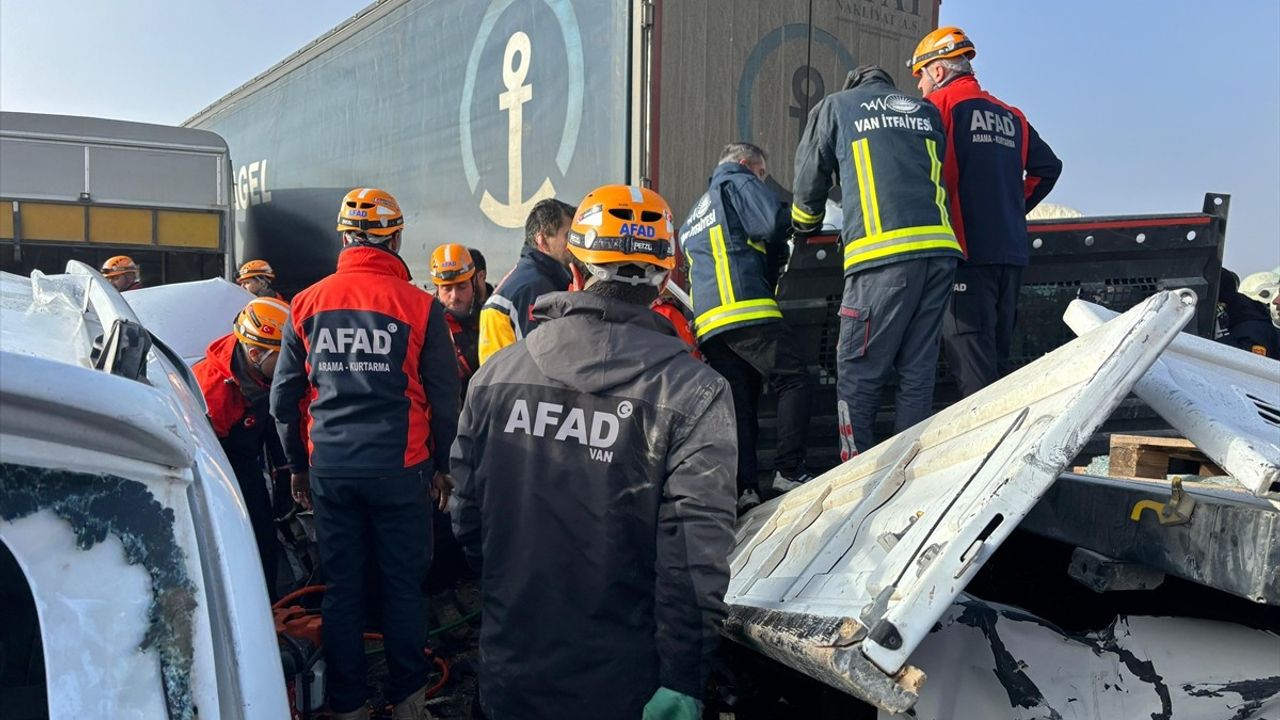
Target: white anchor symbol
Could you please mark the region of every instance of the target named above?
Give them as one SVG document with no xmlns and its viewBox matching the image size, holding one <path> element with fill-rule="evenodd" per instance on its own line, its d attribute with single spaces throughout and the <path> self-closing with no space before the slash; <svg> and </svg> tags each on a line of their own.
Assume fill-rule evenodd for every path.
<svg viewBox="0 0 1280 720">
<path fill-rule="evenodd" d="M 535 193 L 527 199 L 523 199 L 522 164 L 523 104 L 531 100 L 533 95 L 533 86 L 524 84 L 531 62 L 531 44 L 528 35 L 521 30 L 511 36 L 504 51 L 503 80 L 507 90 L 499 94 L 499 109 L 508 111 L 509 123 L 508 152 L 508 203 L 499 202 L 485 189 L 480 204 L 481 210 L 496 223 L 506 227 L 522 227 L 532 206 L 541 200 L 554 196 L 555 190 L 549 178 L 545 179 Z"/>
</svg>

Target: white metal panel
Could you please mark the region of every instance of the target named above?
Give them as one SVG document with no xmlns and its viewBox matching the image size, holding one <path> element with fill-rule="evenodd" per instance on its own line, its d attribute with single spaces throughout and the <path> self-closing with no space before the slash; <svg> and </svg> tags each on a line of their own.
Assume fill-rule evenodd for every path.
<svg viewBox="0 0 1280 720">
<path fill-rule="evenodd" d="M 912 657 L 912 662 L 945 669 L 931 676 L 910 716 L 918 720 L 1007 718 L 1011 720 L 1081 720 L 1147 718 L 1187 720 L 1250 720 L 1276 717 L 1280 710 L 1280 688 L 1275 679 L 1280 655 L 1280 638 L 1273 633 L 1225 622 L 1182 617 L 1120 616 L 1103 630 L 1069 635 L 1045 620 L 1017 608 L 960 596 Z M 905 717 L 881 712 L 881 720 Z"/>
<path fill-rule="evenodd" d="M 208 422 L 188 369 L 152 349 L 145 383 L 88 369 L 87 354 L 93 332 L 117 319 L 138 320 L 126 302 L 93 269 L 73 261 L 66 275 L 25 279 L 0 276 L 0 327 L 4 328 L 0 389 L 7 399 L 0 420 L 0 460 L 14 468 L 47 468 L 53 476 L 61 471 L 124 479 L 116 484 L 143 485 L 173 526 L 171 542 L 181 549 L 186 580 L 195 586 L 189 676 L 192 706 L 204 717 L 271 719 L 287 716 L 284 683 L 267 595 L 253 533 L 228 462 Z M 78 697 L 112 697 L 109 713 L 83 712 L 74 705 L 54 705 L 54 717 L 152 717 L 153 688 L 145 672 L 117 690 L 105 686 L 120 672 L 155 661 L 156 652 L 133 642 L 117 647 L 139 602 L 126 577 L 113 584 L 116 565 L 97 555 L 86 561 L 83 548 L 51 558 L 52 543 L 30 542 L 32 521 L 41 535 L 51 522 L 67 523 L 42 511 L 0 523 L 0 534 L 22 564 L 40 606 L 51 698 L 76 683 Z M 76 638 L 92 632 L 99 651 L 56 653 L 50 648 L 77 646 Z M 92 606 L 98 610 L 82 613 L 78 624 L 58 621 L 60 611 Z M 0 490 L 22 493 L 12 478 L 0 476 Z M 167 606 L 168 599 L 151 597 L 151 603 L 166 612 L 187 612 Z M 116 431 L 116 442 L 87 442 L 96 433 L 107 434 Z M 99 618 L 119 618 L 121 628 L 100 628 Z M 75 571 L 74 578 L 47 564 L 60 562 Z M 45 621 L 45 607 L 55 614 Z M 84 490 L 97 491 L 91 480 Z M 30 420 L 40 414 L 44 425 Z"/>
<path fill-rule="evenodd" d="M 123 296 L 144 326 L 182 357 L 189 364 L 193 364 L 204 356 L 206 348 L 213 340 L 230 332 L 236 316 L 254 296 L 240 287 L 220 278 L 150 287 L 131 291 Z"/>
<path fill-rule="evenodd" d="M 1179 335 L 1155 364 L 1133 387 L 1138 396 L 1255 495 L 1280 500 L 1280 362 L 1220 343 L 1185 333 Z M 1084 334 L 1115 317 L 1116 313 L 1092 303 L 1075 299 L 1063 317 L 1075 333 Z"/>
<path fill-rule="evenodd" d="M 884 675 L 894 675 L 963 587 L 1015 527 L 1140 376 L 1194 314 L 1195 294 L 1185 290 L 1159 293 L 1113 321 L 784 496 L 753 511 L 741 522 L 731 561 L 731 582 L 726 598 L 731 605 L 841 622 L 841 647 L 860 640 L 860 650 Z M 796 667 L 812 667 L 802 645 L 764 649 L 776 658 L 796 657 Z"/>
</svg>

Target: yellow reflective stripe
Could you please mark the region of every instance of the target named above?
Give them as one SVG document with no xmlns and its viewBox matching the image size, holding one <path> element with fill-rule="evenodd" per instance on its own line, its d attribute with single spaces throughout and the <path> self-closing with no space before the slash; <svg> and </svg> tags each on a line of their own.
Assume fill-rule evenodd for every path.
<svg viewBox="0 0 1280 720">
<path fill-rule="evenodd" d="M 938 158 L 936 140 L 926 138 L 926 144 L 931 163 L 931 179 L 935 185 L 935 200 L 940 212 L 940 221 L 942 225 L 949 226 L 949 220 L 946 208 L 946 192 L 941 181 L 941 175 L 942 165 Z"/>
<path fill-rule="evenodd" d="M 947 225 L 935 225 L 933 226 L 917 226 L 904 228 L 858 239 L 850 243 L 845 243 L 844 252 L 846 256 L 860 248 L 890 240 L 915 236 L 932 235 L 947 235 L 954 238 L 953 230 Z"/>
<path fill-rule="evenodd" d="M 694 256 L 686 251 L 684 255 L 687 265 L 686 281 L 688 285 L 688 292 L 689 302 L 692 307 L 694 301 L 695 283 L 693 282 L 694 274 Z"/>
<path fill-rule="evenodd" d="M 878 235 L 882 230 L 882 225 L 879 210 L 873 166 L 869 150 L 869 138 L 864 138 L 853 143 L 852 149 L 859 188 L 865 235 Z"/>
<path fill-rule="evenodd" d="M 705 326 L 698 328 L 698 335 L 701 336 L 707 333 L 729 324 L 748 321 L 757 319 L 776 318 L 781 319 L 783 314 L 778 310 L 767 310 L 722 318 Z"/>
<path fill-rule="evenodd" d="M 894 244 L 873 250 L 846 256 L 843 267 L 847 269 L 854 265 L 891 255 L 923 250 L 940 249 L 952 249 L 960 252 L 959 243 L 953 238 L 947 238 Z"/>
<path fill-rule="evenodd" d="M 862 149 L 866 174 L 866 179 L 870 200 L 873 223 L 873 232 L 879 235 L 883 230 L 879 210 L 873 166 L 869 148 L 869 139 L 862 139 L 863 147 Z"/>
<path fill-rule="evenodd" d="M 851 147 L 856 177 L 859 190 L 862 217 L 864 224 L 864 234 L 868 236 L 876 234 L 872 222 L 870 203 L 870 196 L 867 185 L 867 173 L 863 163 L 861 151 L 861 146 L 867 143 L 867 138 L 853 142 Z"/>
<path fill-rule="evenodd" d="M 820 221 L 824 215 L 815 215 L 807 212 L 794 203 L 791 208 L 791 216 L 793 220 L 803 223 L 810 224 Z"/>
<path fill-rule="evenodd" d="M 699 326 L 709 321 L 718 315 L 734 312 L 745 309 L 769 307 L 777 311 L 777 304 L 775 300 L 771 298 L 760 298 L 758 299 L 748 300 L 720 306 L 707 311 L 695 318 L 694 325 Z"/>
<path fill-rule="evenodd" d="M 723 226 L 716 225 L 711 228 L 709 235 L 715 267 L 715 272 L 718 289 L 722 306 L 734 304 L 735 300 L 723 231 Z"/>
<path fill-rule="evenodd" d="M 773 298 L 761 298 L 763 299 L 748 300 L 718 307 L 704 313 L 696 318 L 694 324 L 698 336 L 727 325 L 751 320 L 783 317 Z"/>
<path fill-rule="evenodd" d="M 764 242 L 758 241 L 748 240 L 747 245 L 753 249 L 761 253 L 766 253 L 766 247 Z"/>
</svg>

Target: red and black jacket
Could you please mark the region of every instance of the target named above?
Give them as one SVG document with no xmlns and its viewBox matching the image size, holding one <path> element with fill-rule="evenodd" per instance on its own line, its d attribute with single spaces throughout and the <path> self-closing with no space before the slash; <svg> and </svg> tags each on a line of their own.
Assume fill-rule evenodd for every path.
<svg viewBox="0 0 1280 720">
<path fill-rule="evenodd" d="M 447 472 L 449 448 L 456 432 L 459 394 L 454 348 L 441 306 L 426 292 L 411 284 L 408 270 L 399 256 L 379 246 L 353 245 L 340 252 L 336 272 L 294 296 L 272 387 L 270 404 L 291 466 L 325 476 L 378 477 L 419 471 L 431 460 L 435 471 Z M 294 429 L 304 419 L 298 402 L 309 396 L 308 448 L 304 451 Z"/>
<path fill-rule="evenodd" d="M 246 388 L 241 384 L 250 382 L 243 358 L 236 353 L 237 341 L 232 333 L 212 341 L 204 358 L 192 366 L 205 398 L 210 420 L 237 477 L 260 477 L 264 454 L 273 470 L 284 462 L 268 408 L 268 385 Z"/>
<path fill-rule="evenodd" d="M 480 331 L 479 324 L 479 312 L 473 312 L 471 318 L 459 319 L 445 309 L 445 316 L 455 348 L 462 397 L 465 398 L 467 387 L 471 378 L 479 368 L 478 352 Z"/>
<path fill-rule="evenodd" d="M 947 141 L 943 173 L 951 211 L 951 224 L 970 265 L 1002 264 L 1024 266 L 1029 262 L 1029 244 L 1025 216 L 1048 195 L 1061 173 L 1062 163 L 1018 108 L 1006 104 L 983 90 L 974 76 L 964 74 L 925 98 L 939 108 Z"/>
</svg>

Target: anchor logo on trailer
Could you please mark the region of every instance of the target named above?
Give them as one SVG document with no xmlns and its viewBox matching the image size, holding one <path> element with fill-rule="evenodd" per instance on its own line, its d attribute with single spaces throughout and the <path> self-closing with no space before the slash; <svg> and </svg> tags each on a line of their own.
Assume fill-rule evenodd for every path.
<svg viewBox="0 0 1280 720">
<path fill-rule="evenodd" d="M 500 201 L 487 189 L 483 191 L 479 205 L 483 213 L 497 225 L 509 228 L 523 227 L 527 214 L 538 201 L 555 196 L 555 189 L 549 177 L 544 177 L 537 190 L 527 198 L 523 196 L 523 161 L 524 105 L 533 99 L 534 85 L 527 81 L 533 57 L 531 40 L 524 31 L 516 31 L 508 38 L 503 55 L 502 79 L 505 90 L 498 94 L 497 110 L 507 113 L 508 127 L 507 156 L 508 182 L 506 202 Z M 569 0 L 542 0 L 556 16 L 565 40 L 568 69 L 568 83 L 566 120 L 556 157 L 556 164 L 562 174 L 567 172 L 574 153 L 582 119 L 584 72 L 581 37 L 575 15 Z M 472 142 L 471 109 L 481 55 L 497 21 L 514 0 L 494 0 L 487 10 L 470 57 L 465 77 L 459 118 L 460 122 L 463 168 L 472 193 L 476 192 L 480 179 Z"/>
</svg>

